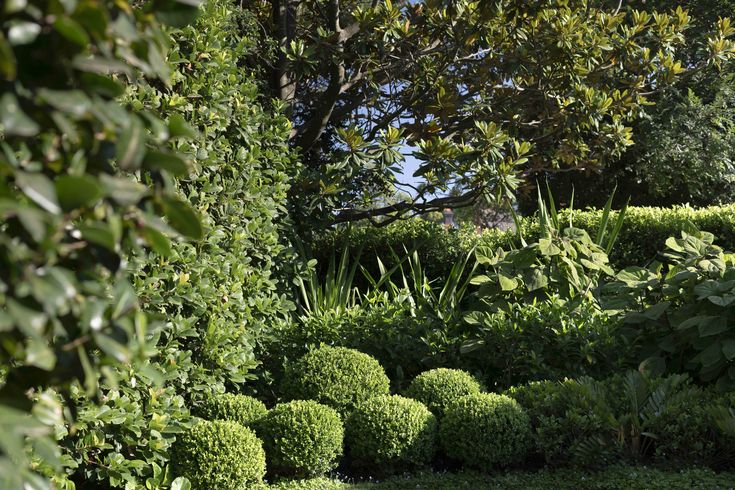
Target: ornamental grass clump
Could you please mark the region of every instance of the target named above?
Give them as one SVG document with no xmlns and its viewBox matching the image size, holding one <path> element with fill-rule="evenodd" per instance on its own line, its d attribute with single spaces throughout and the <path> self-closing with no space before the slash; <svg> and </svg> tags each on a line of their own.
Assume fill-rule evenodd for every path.
<svg viewBox="0 0 735 490">
<path fill-rule="evenodd" d="M 471 375 L 464 371 L 456 369 L 438 368 L 420 374 L 410 384 L 406 392 L 407 396 L 423 403 L 439 418 L 443 417 L 448 408 L 464 396 L 480 393 L 483 389 L 479 382 Z"/>
<path fill-rule="evenodd" d="M 261 482 L 265 474 L 266 466 L 265 454 L 261 441 L 252 430 L 232 421 L 202 421 L 179 436 L 172 449 L 171 457 L 173 474 L 187 478 L 190 482 L 193 490 L 230 490 L 242 488 L 249 488 Z"/>
<path fill-rule="evenodd" d="M 239 394 L 224 393 L 213 395 L 207 398 L 197 407 L 193 410 L 195 415 L 208 420 L 225 420 L 238 423 L 244 426 L 250 426 L 264 417 L 267 412 L 266 406 L 259 400 L 253 397 Z"/>
<path fill-rule="evenodd" d="M 347 415 L 360 403 L 376 396 L 389 394 L 389 380 L 380 364 L 371 356 L 352 349 L 326 346 L 311 351 L 288 367 L 286 373 L 284 387 L 285 394 L 292 399 L 311 399 L 335 408 L 343 416 Z"/>
<path fill-rule="evenodd" d="M 267 456 L 268 472 L 280 475 L 300 477 L 312 477 L 322 475 L 335 468 L 343 452 L 344 428 L 340 417 L 336 410 L 311 400 L 297 400 L 276 405 L 258 425 L 258 433 L 262 436 Z"/>
<path fill-rule="evenodd" d="M 469 466 L 482 469 L 492 466 L 505 466 L 522 461 L 529 451 L 531 442 L 531 428 L 529 418 L 523 408 L 514 400 L 504 395 L 489 393 L 481 393 L 463 397 L 447 410 L 440 429 L 440 440 L 443 448 L 449 457 L 456 459 Z"/>
<path fill-rule="evenodd" d="M 385 395 L 373 398 L 359 405 L 346 422 L 346 440 L 355 466 L 380 467 L 384 471 L 424 465 L 430 462 L 436 450 L 437 419 L 421 402 L 396 395 Z"/>
</svg>

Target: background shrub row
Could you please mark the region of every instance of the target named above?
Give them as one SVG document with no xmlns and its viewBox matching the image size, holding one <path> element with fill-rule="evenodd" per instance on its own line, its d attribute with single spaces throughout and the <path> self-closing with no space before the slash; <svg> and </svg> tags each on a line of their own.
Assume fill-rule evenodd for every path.
<svg viewBox="0 0 735 490">
<path fill-rule="evenodd" d="M 376 256 L 380 258 L 389 267 L 394 263 L 391 259 L 393 253 L 403 257 L 405 248 L 409 250 L 416 248 L 429 277 L 447 277 L 452 265 L 477 245 L 508 248 L 511 244 L 517 244 L 516 232 L 490 229 L 478 234 L 470 226 L 448 231 L 440 224 L 420 219 L 411 219 L 379 228 L 365 226 L 330 230 L 314 238 L 311 251 L 320 264 L 327 264 L 332 253 L 339 256 L 347 243 L 353 257 L 360 256 L 362 265 L 374 275 L 378 275 Z M 717 237 L 717 244 L 726 249 L 735 248 L 735 204 L 697 208 L 678 206 L 669 208 L 647 207 L 631 207 L 627 209 L 623 227 L 610 257 L 611 266 L 617 270 L 632 265 L 642 265 L 655 258 L 658 251 L 663 250 L 666 238 L 678 235 L 688 221 L 693 223 L 698 229 L 712 233 Z M 573 225 L 594 234 L 602 217 L 602 211 L 598 210 L 573 211 Z M 538 239 L 537 219 L 521 218 L 521 229 L 528 242 Z M 564 221 L 569 218 L 565 209 L 562 213 Z M 613 212 L 611 220 L 615 219 L 617 213 Z"/>
</svg>

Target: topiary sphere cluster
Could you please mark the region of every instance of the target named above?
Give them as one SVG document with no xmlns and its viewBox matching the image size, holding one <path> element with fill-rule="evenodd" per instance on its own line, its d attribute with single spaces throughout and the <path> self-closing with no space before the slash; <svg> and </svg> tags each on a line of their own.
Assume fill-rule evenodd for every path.
<svg viewBox="0 0 735 490">
<path fill-rule="evenodd" d="M 260 401 L 255 398 L 249 396 L 238 394 L 225 393 L 211 396 L 206 399 L 194 410 L 194 414 L 202 418 L 209 420 L 225 420 L 235 422 L 245 426 L 250 426 L 265 416 L 267 412 L 266 406 Z"/>
<path fill-rule="evenodd" d="M 344 430 L 340 416 L 334 409 L 311 400 L 298 400 L 287 403 L 282 403 L 273 408 L 258 425 L 258 433 L 262 436 L 268 460 L 268 471 L 276 474 L 300 477 L 311 477 L 321 475 L 335 468 L 343 452 Z"/>
<path fill-rule="evenodd" d="M 440 441 L 447 455 L 460 461 L 469 466 L 484 468 L 494 465 L 504 466 L 523 460 L 529 450 L 531 442 L 531 430 L 529 418 L 523 408 L 514 400 L 506 396 L 492 393 L 481 393 L 463 397 L 454 404 L 449 407 L 442 421 L 440 432 Z"/>
<path fill-rule="evenodd" d="M 191 483 L 193 490 L 230 490 L 238 488 L 248 488 L 261 482 L 265 474 L 266 466 L 265 454 L 261 440 L 249 429 L 232 421 L 202 421 L 178 437 L 171 450 L 171 461 L 174 475 L 186 477 Z"/>
<path fill-rule="evenodd" d="M 293 399 L 311 399 L 332 407 L 343 415 L 348 414 L 360 403 L 373 397 L 389 393 L 389 380 L 379 362 L 368 355 L 352 349 L 326 346 L 311 351 L 289 366 L 286 373 L 284 388 L 286 395 Z"/>
<path fill-rule="evenodd" d="M 351 456 L 357 465 L 372 466 L 388 464 L 398 466 L 417 466 L 429 463 L 436 451 L 437 419 L 421 402 L 396 395 L 385 395 L 373 398 L 359 405 L 346 421 L 346 440 L 349 447 Z"/>
<path fill-rule="evenodd" d="M 436 415 L 441 418 L 449 407 L 465 396 L 482 392 L 482 385 L 470 374 L 462 370 L 442 368 L 438 368 L 420 374 L 410 384 L 405 395 L 422 402 Z"/>
</svg>

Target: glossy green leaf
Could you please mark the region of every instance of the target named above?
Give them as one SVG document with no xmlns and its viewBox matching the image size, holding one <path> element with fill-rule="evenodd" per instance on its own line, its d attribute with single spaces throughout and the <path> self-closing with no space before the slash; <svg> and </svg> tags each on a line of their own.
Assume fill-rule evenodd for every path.
<svg viewBox="0 0 735 490">
<path fill-rule="evenodd" d="M 50 213 L 57 214 L 61 212 L 54 184 L 49 178 L 40 173 L 34 173 L 18 172 L 15 177 L 17 186 L 22 190 L 25 195 L 41 207 Z"/>
<path fill-rule="evenodd" d="M 173 153 L 167 153 L 155 151 L 148 151 L 143 161 L 143 164 L 146 168 L 158 170 L 165 170 L 173 175 L 178 176 L 186 175 L 189 171 L 189 167 L 186 161 L 180 156 Z"/>
<path fill-rule="evenodd" d="M 166 257 L 170 256 L 172 251 L 171 243 L 168 237 L 156 229 L 149 227 L 145 227 L 141 230 L 141 234 L 151 248 L 160 255 Z"/>
<path fill-rule="evenodd" d="M 117 246 L 114 234 L 108 225 L 104 223 L 99 222 L 97 223 L 87 223 L 79 225 L 79 230 L 84 240 L 112 251 L 116 251 Z"/>
<path fill-rule="evenodd" d="M 198 216 L 191 207 L 190 205 L 176 198 L 165 196 L 163 199 L 164 213 L 172 227 L 185 236 L 197 240 L 203 237 L 204 231 Z"/>
<path fill-rule="evenodd" d="M 56 179 L 55 185 L 59 203 L 64 211 L 68 211 L 93 204 L 99 200 L 104 194 L 104 190 L 96 178 L 90 175 L 75 176 L 71 175 L 65 175 Z"/>
<path fill-rule="evenodd" d="M 136 204 L 145 196 L 151 191 L 145 186 L 128 178 L 122 177 L 116 177 L 105 175 L 101 175 L 100 181 L 109 197 L 121 205 L 131 205 Z"/>
<path fill-rule="evenodd" d="M 128 348 L 111 337 L 102 333 L 95 332 L 93 334 L 95 342 L 102 350 L 102 351 L 121 363 L 126 363 L 130 362 L 131 355 Z"/>
<path fill-rule="evenodd" d="M 179 114 L 173 114 L 168 121 L 168 125 L 170 136 L 173 138 L 195 138 L 199 136 L 198 131 L 188 124 L 184 118 L 184 117 Z"/>
<path fill-rule="evenodd" d="M 138 117 L 131 115 L 127 125 L 122 132 L 116 146 L 118 165 L 125 170 L 135 170 L 139 168 L 142 162 L 146 152 L 145 143 L 145 128 Z"/>
<path fill-rule="evenodd" d="M 90 39 L 84 28 L 72 18 L 67 16 L 59 16 L 53 24 L 54 29 L 66 39 L 80 46 L 85 47 L 89 44 Z"/>
<path fill-rule="evenodd" d="M 28 137 L 35 136 L 40 130 L 39 125 L 23 112 L 17 99 L 14 94 L 7 92 L 0 98 L 0 122 L 2 125 L 2 130 L 5 134 L 15 136 Z M 0 48 L 0 59 L 2 56 Z"/>
</svg>

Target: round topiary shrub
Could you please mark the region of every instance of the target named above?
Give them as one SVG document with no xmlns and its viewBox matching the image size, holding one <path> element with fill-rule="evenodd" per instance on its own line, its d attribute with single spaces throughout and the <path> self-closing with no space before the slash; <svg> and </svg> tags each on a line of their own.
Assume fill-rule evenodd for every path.
<svg viewBox="0 0 735 490">
<path fill-rule="evenodd" d="M 482 388 L 479 382 L 470 374 L 462 370 L 442 368 L 438 368 L 420 374 L 410 384 L 405 395 L 422 402 L 436 415 L 441 418 L 449 407 L 464 396 L 480 393 Z"/>
<path fill-rule="evenodd" d="M 226 420 L 238 423 L 244 426 L 249 426 L 261 419 L 267 414 L 267 408 L 263 403 L 255 398 L 249 396 L 238 394 L 225 393 L 223 394 L 217 394 L 207 398 L 198 406 L 193 411 L 195 415 L 208 420 Z"/>
<path fill-rule="evenodd" d="M 421 402 L 396 395 L 386 395 L 373 398 L 359 405 L 346 421 L 346 439 L 353 461 L 356 465 L 369 466 L 381 465 L 385 469 L 395 469 L 404 466 L 419 466 L 427 463 L 433 458 L 436 448 L 437 419 Z"/>
<path fill-rule="evenodd" d="M 373 358 L 368 355 L 352 349 L 326 346 L 311 351 L 289 366 L 286 371 L 284 387 L 285 394 L 293 399 L 311 399 L 332 407 L 343 415 L 348 414 L 358 404 L 375 396 L 389 394 L 389 380 L 380 364 Z"/>
<path fill-rule="evenodd" d="M 174 475 L 188 478 L 193 489 L 222 490 L 231 490 L 237 488 L 249 488 L 253 485 L 261 482 L 265 474 L 266 462 L 261 440 L 249 429 L 232 421 L 202 421 L 186 432 L 182 433 L 172 447 L 171 462 Z"/>
<path fill-rule="evenodd" d="M 335 468 L 339 458 L 343 452 L 344 428 L 340 417 L 336 410 L 311 400 L 298 400 L 276 405 L 258 425 L 257 431 L 263 438 L 269 471 L 277 474 L 300 477 L 308 477 L 321 475 Z"/>
<path fill-rule="evenodd" d="M 469 466 L 484 468 L 494 465 L 504 466 L 523 460 L 530 448 L 531 440 L 531 430 L 529 418 L 523 408 L 514 400 L 506 396 L 492 393 L 480 393 L 463 397 L 448 408 L 440 428 L 440 440 L 447 455 L 460 461 Z"/>
</svg>

